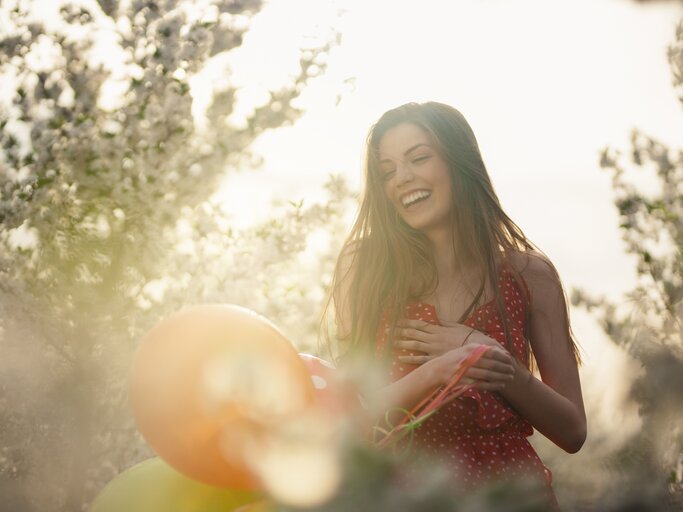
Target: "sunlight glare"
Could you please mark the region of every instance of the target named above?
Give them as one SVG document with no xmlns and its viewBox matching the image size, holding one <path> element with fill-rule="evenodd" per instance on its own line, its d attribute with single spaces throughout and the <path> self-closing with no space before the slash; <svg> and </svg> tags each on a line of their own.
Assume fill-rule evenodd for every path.
<svg viewBox="0 0 683 512">
<path fill-rule="evenodd" d="M 312 507 L 320 505 L 333 496 L 341 481 L 341 464 L 339 458 L 339 448 L 333 436 L 334 431 L 330 419 L 316 412 L 312 411 L 300 415 L 282 424 L 259 444 L 251 449 L 250 460 L 269 493 L 280 502 L 297 507 Z"/>
</svg>

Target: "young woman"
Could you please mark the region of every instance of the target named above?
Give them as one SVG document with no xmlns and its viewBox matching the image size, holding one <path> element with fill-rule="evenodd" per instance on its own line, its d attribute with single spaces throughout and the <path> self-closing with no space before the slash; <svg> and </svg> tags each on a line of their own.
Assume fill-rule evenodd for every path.
<svg viewBox="0 0 683 512">
<path fill-rule="evenodd" d="M 464 376 L 474 387 L 447 405 L 415 431 L 414 445 L 449 466 L 464 489 L 497 481 L 530 478 L 544 482 L 550 501 L 554 503 L 549 473 L 527 440 L 534 428 L 571 454 L 580 449 L 586 437 L 586 421 L 578 373 L 578 352 L 571 333 L 564 291 L 553 265 L 529 241 L 518 226 L 503 211 L 491 183 L 472 130 L 460 112 L 442 103 L 407 104 L 386 112 L 370 130 L 367 146 L 366 182 L 359 213 L 336 266 L 332 290 L 342 360 L 370 361 L 380 369 L 385 361 L 390 383 L 373 397 L 385 409 L 409 409 L 435 389 L 447 384 L 460 361 L 481 343 L 491 348 Z M 533 374 L 536 365 L 541 379 Z"/>
</svg>

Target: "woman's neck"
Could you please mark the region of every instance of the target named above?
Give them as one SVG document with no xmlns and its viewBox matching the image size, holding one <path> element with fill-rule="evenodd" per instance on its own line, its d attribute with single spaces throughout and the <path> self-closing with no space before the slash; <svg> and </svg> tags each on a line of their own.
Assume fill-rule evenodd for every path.
<svg viewBox="0 0 683 512">
<path fill-rule="evenodd" d="M 452 230 L 441 230 L 443 231 L 429 233 L 428 236 L 432 244 L 433 255 L 438 277 L 440 281 L 447 281 L 460 275 L 467 271 L 472 270 L 476 267 L 475 263 L 471 257 L 463 251 L 459 251 L 454 239 L 454 234 Z"/>
</svg>

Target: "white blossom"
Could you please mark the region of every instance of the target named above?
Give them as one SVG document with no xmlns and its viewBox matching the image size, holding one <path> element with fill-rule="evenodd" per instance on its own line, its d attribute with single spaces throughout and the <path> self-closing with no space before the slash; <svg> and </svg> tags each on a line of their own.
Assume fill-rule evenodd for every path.
<svg viewBox="0 0 683 512">
<path fill-rule="evenodd" d="M 11 310 L 12 326 L 2 324 L 6 335 L 30 324 L 32 334 L 21 338 L 27 347 L 35 347 L 42 365 L 24 373 L 41 376 L 35 395 L 17 394 L 11 405 L 18 409 L 35 403 L 50 404 L 31 412 L 46 420 L 48 435 L 39 434 L 28 416 L 17 413 L 0 435 L 0 447 L 9 440 L 4 436 L 21 432 L 15 448 L 27 466 L 46 468 L 27 478 L 27 488 L 41 486 L 46 492 L 32 497 L 40 509 L 76 510 L 121 469 L 149 455 L 126 410 L 126 376 L 134 348 L 145 331 L 162 316 L 192 302 L 233 302 L 252 308 L 277 322 L 300 347 L 312 347 L 323 280 L 316 275 L 319 269 L 301 267 L 295 255 L 305 249 L 308 230 L 336 224 L 335 211 L 342 208 L 343 198 L 331 196 L 333 207 L 326 216 L 304 210 L 280 210 L 277 219 L 238 233 L 211 200 L 225 172 L 254 164 L 248 147 L 263 131 L 291 122 L 299 113 L 291 104 L 309 79 L 303 72 L 282 90 L 273 92 L 277 112 L 267 104 L 251 113 L 243 127 L 229 129 L 224 121 L 236 102 L 234 94 L 216 94 L 206 106 L 206 124 L 197 132 L 192 112 L 191 82 L 215 53 L 239 46 L 247 20 L 261 7 L 259 0 L 207 1 L 209 16 L 192 19 L 186 14 L 190 1 L 134 0 L 130 2 L 100 2 L 108 12 L 97 11 L 94 3 L 64 11 L 65 22 L 48 27 L 36 24 L 20 9 L 12 16 L 16 30 L 1 33 L 0 76 L 13 77 L 14 95 L 0 113 L 0 307 L 7 301 L 21 305 L 21 311 Z M 115 43 L 116 66 L 93 55 L 94 41 Z M 49 389 L 74 388 L 69 400 L 52 411 Z M 53 460 L 62 462 L 64 469 L 47 474 L 48 463 L 39 463 L 49 449 Z M 35 244 L 12 245 L 23 229 L 35 234 Z M 116 99 L 106 98 L 110 85 L 115 83 Z M 62 31 L 75 24 L 79 27 L 67 36 Z M 59 478 L 74 474 L 71 484 Z"/>
</svg>

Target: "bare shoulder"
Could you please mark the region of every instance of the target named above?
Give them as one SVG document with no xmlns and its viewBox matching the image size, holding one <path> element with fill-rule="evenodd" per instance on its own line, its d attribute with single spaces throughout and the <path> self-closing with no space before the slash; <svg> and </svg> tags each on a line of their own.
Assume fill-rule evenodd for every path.
<svg viewBox="0 0 683 512">
<path fill-rule="evenodd" d="M 562 289 L 560 278 L 556 269 L 552 262 L 542 252 L 530 250 L 532 251 L 515 251 L 507 256 L 507 261 L 515 271 L 519 273 L 526 283 L 529 288 L 532 295 L 543 295 L 561 293 Z"/>
</svg>

